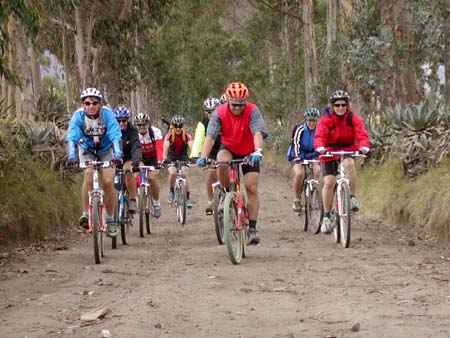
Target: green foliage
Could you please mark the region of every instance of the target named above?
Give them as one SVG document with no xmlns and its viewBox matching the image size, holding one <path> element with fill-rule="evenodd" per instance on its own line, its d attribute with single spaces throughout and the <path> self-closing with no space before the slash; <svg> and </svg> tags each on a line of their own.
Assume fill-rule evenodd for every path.
<svg viewBox="0 0 450 338">
<path fill-rule="evenodd" d="M 0 242 L 6 241 L 11 242 L 35 239 L 42 239 L 50 234 L 54 234 L 70 224 L 77 218 L 79 207 L 79 184 L 64 184 L 59 178 L 57 174 L 30 157 L 22 156 L 20 162 L 9 162 L 7 167 L 3 169 L 0 178 L 0 211 L 2 215 L 0 223 Z"/>
</svg>

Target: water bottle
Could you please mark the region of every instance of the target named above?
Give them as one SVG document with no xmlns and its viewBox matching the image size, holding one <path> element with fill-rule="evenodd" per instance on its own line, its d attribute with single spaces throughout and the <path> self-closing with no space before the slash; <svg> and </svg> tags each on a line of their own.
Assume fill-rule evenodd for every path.
<svg viewBox="0 0 450 338">
<path fill-rule="evenodd" d="M 116 190 L 120 190 L 121 189 L 120 184 L 120 180 L 119 173 L 116 172 L 114 176 L 114 186 Z"/>
</svg>

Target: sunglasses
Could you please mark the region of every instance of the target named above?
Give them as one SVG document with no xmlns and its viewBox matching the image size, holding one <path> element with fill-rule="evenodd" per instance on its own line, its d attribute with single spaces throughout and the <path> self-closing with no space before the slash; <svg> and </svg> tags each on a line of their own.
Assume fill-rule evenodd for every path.
<svg viewBox="0 0 450 338">
<path fill-rule="evenodd" d="M 91 105 L 96 106 L 99 104 L 99 101 L 92 101 L 94 102 L 88 101 L 84 101 L 84 103 L 83 101 L 84 105 L 89 106 Z"/>
<path fill-rule="evenodd" d="M 244 104 L 230 104 L 231 106 L 236 107 L 242 107 L 246 105 Z"/>
<path fill-rule="evenodd" d="M 183 124 L 177 124 L 173 126 L 175 127 L 173 128 L 180 129 L 178 128 L 183 128 Z"/>
<path fill-rule="evenodd" d="M 339 108 L 340 107 L 345 107 L 348 105 L 346 104 L 334 104 L 334 106 Z"/>
<path fill-rule="evenodd" d="M 117 119 L 118 123 L 127 123 L 128 120 L 126 119 Z"/>
</svg>

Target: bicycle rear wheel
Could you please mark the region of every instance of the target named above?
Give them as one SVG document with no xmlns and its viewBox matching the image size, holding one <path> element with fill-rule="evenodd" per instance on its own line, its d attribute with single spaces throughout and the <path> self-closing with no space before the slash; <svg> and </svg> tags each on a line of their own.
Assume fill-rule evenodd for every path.
<svg viewBox="0 0 450 338">
<path fill-rule="evenodd" d="M 213 198 L 213 215 L 214 219 L 216 236 L 219 244 L 224 244 L 224 236 L 223 213 L 223 206 L 224 192 L 222 188 L 218 185 L 214 187 Z"/>
<path fill-rule="evenodd" d="M 186 190 L 184 182 L 180 182 L 179 185 L 177 185 L 175 189 L 175 193 L 177 212 L 177 220 L 178 220 L 180 224 L 184 225 L 186 220 Z"/>
<path fill-rule="evenodd" d="M 339 228 L 341 240 L 341 243 L 344 248 L 348 248 L 350 244 L 351 230 L 351 213 L 350 198 L 350 194 L 349 185 L 345 182 L 343 182 L 339 191 L 341 203 L 341 208 L 339 211 Z"/>
<path fill-rule="evenodd" d="M 143 188 L 142 186 L 138 188 L 138 198 L 139 218 L 139 231 L 140 237 L 144 237 L 144 223 L 146 200 L 145 202 L 146 196 L 145 198 L 144 186 Z"/>
<path fill-rule="evenodd" d="M 237 202 L 235 196 L 231 193 L 227 193 L 224 202 L 223 212 L 224 232 L 224 237 L 228 256 L 232 264 L 240 264 L 243 254 L 244 246 L 244 242 L 243 229 L 238 229 L 238 213 Z"/>
<path fill-rule="evenodd" d="M 114 208 L 114 219 L 116 224 L 119 224 L 119 216 L 120 198 L 120 191 L 119 193 L 116 189 L 115 191 L 115 196 L 116 196 Z M 111 238 L 112 249 L 117 249 L 117 239 L 118 238 L 115 237 Z"/>
<path fill-rule="evenodd" d="M 306 216 L 309 230 L 315 234 L 319 234 L 324 211 L 323 210 L 323 204 L 320 187 L 317 182 L 311 182 L 311 188 L 308 192 L 308 196 L 306 200 Z"/>
<path fill-rule="evenodd" d="M 96 264 L 100 264 L 103 254 L 103 244 L 102 233 L 100 227 L 100 206 L 98 198 L 94 198 L 92 202 L 92 213 L 91 217 L 94 247 L 94 256 Z"/>
</svg>

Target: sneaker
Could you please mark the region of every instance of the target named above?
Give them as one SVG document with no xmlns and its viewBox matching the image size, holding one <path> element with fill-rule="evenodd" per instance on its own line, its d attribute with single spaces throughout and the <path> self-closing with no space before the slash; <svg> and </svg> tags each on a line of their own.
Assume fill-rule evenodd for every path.
<svg viewBox="0 0 450 338">
<path fill-rule="evenodd" d="M 191 199 L 187 199 L 186 202 L 186 207 L 190 209 L 193 207 L 193 203 Z"/>
<path fill-rule="evenodd" d="M 160 205 L 154 205 L 153 214 L 153 215 L 155 218 L 159 218 L 161 215 L 161 209 Z"/>
<path fill-rule="evenodd" d="M 294 201 L 292 208 L 295 213 L 303 214 L 304 213 L 304 209 L 302 208 L 301 203 L 300 201 Z"/>
<path fill-rule="evenodd" d="M 321 232 L 326 234 L 330 234 L 333 230 L 332 222 L 331 222 L 330 218 L 324 217 L 322 221 L 321 230 Z"/>
<path fill-rule="evenodd" d="M 174 197 L 174 193 L 170 191 L 168 194 L 168 200 L 167 198 L 168 203 L 173 203 Z"/>
<path fill-rule="evenodd" d="M 131 200 L 130 198 L 128 209 L 129 213 L 133 214 L 136 213 L 137 207 L 136 200 Z"/>
<path fill-rule="evenodd" d="M 79 219 L 79 223 L 83 228 L 88 229 L 89 227 L 88 222 L 89 224 L 89 220 L 88 215 L 89 214 L 83 213 Z"/>
<path fill-rule="evenodd" d="M 119 228 L 118 227 L 114 221 L 113 219 L 111 220 L 107 220 L 106 229 L 106 233 L 108 237 L 115 237 L 117 236 L 119 232 Z"/>
<path fill-rule="evenodd" d="M 257 245 L 260 243 L 260 239 L 257 235 L 257 231 L 256 228 L 250 228 L 248 232 L 248 240 L 247 244 L 248 246 L 253 245 Z"/>
<path fill-rule="evenodd" d="M 212 215 L 213 211 L 213 201 L 208 201 L 207 205 L 205 209 L 206 216 L 207 215 Z"/>
<path fill-rule="evenodd" d="M 353 196 L 350 198 L 350 202 L 351 210 L 355 212 L 359 211 L 359 203 L 355 196 Z"/>
</svg>

